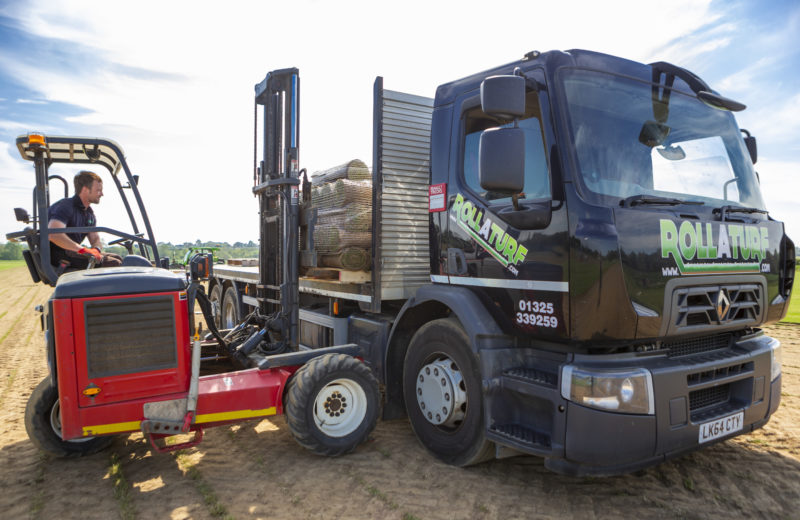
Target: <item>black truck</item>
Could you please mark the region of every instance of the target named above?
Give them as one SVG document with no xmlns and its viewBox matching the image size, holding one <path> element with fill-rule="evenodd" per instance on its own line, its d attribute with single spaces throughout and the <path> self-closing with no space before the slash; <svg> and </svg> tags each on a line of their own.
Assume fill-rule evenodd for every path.
<svg viewBox="0 0 800 520">
<path fill-rule="evenodd" d="M 106 268 L 106 276 L 71 273 L 59 279 L 46 318 L 52 374 L 29 404 L 32 440 L 42 424 L 56 452 L 84 450 L 86 437 L 143 429 L 150 437 L 217 424 L 283 413 L 297 441 L 319 453 L 340 454 L 354 449 L 374 426 L 381 404 L 383 419 L 407 417 L 422 445 L 442 461 L 461 466 L 522 454 L 540 455 L 549 469 L 566 474 L 614 475 L 633 471 L 763 426 L 780 404 L 781 348 L 758 327 L 786 316 L 795 270 L 795 249 L 782 224 L 767 214 L 755 170 L 756 142 L 732 117 L 745 106 L 720 95 L 693 73 L 666 62 L 643 64 L 584 50 L 530 52 L 517 61 L 440 86 L 433 99 L 383 89 L 382 77 L 374 83 L 373 168 L 352 186 L 367 182 L 368 220 L 338 207 L 323 209 L 314 200 L 326 192 L 347 198 L 346 183 L 323 186 L 300 168 L 300 80 L 297 68 L 276 70 L 255 86 L 255 103 L 263 112 L 262 151 L 254 153 L 253 192 L 259 200 L 260 252 L 257 266 L 214 265 L 201 254 L 190 261 L 191 284 L 146 267 Z M 123 343 L 151 326 L 124 312 L 129 339 L 117 341 L 112 330 L 75 319 L 76 334 L 69 333 L 59 312 L 100 313 L 116 299 L 127 305 L 141 304 L 169 335 L 152 337 L 151 357 L 166 355 L 172 386 L 157 396 L 135 382 L 159 376 L 142 356 L 118 357 L 139 347 Z M 340 215 L 357 218 L 369 254 L 362 270 L 334 269 L 335 278 L 321 277 L 323 230 L 342 244 L 353 238 L 328 222 Z M 190 354 L 195 300 L 199 302 L 212 334 Z M 37 185 L 46 185 L 46 157 L 57 143 L 26 140 L 37 161 Z M 233 371 L 200 376 L 198 363 L 231 360 Z M 27 233 L 28 243 L 46 242 L 46 234 Z M 157 296 L 170 303 L 162 310 L 149 308 Z M 88 370 L 71 353 L 83 352 L 85 340 Z M 130 388 L 124 392 L 113 382 L 126 377 Z M 41 258 L 29 256 L 33 275 Z M 208 279 L 208 297 L 198 281 Z"/>
<path fill-rule="evenodd" d="M 433 99 L 386 90 L 379 76 L 374 89 L 371 263 L 366 281 L 326 280 L 293 275 L 282 281 L 298 290 L 297 348 L 315 348 L 347 343 L 359 344 L 385 387 L 384 418 L 407 416 L 422 444 L 440 459 L 459 466 L 522 452 L 542 456 L 550 470 L 573 474 L 612 474 L 629 472 L 764 425 L 780 402 L 780 344 L 758 328 L 782 318 L 787 311 L 794 273 L 794 246 L 780 223 L 769 216 L 760 192 L 755 138 L 738 128 L 732 113 L 746 107 L 717 93 L 693 72 L 665 62 L 643 64 L 584 50 L 529 52 L 521 60 L 439 86 Z M 256 87 L 257 102 L 265 107 L 264 154 L 256 173 L 256 194 L 285 177 L 299 180 L 299 76 L 296 68 L 273 72 Z M 261 202 L 263 226 L 259 267 L 216 266 L 209 286 L 221 326 L 230 328 L 252 309 L 275 313 L 279 296 L 278 221 Z M 315 265 L 312 240 L 299 242 L 299 269 Z M 312 214 L 299 203 L 297 225 L 313 236 Z M 270 118 L 284 106 L 283 119 Z"/>
</svg>

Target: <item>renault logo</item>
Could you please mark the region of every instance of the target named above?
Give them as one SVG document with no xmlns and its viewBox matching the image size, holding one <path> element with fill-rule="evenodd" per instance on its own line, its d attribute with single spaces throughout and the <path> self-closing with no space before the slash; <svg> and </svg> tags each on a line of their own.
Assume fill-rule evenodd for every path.
<svg viewBox="0 0 800 520">
<path fill-rule="evenodd" d="M 720 321 L 724 321 L 731 307 L 730 302 L 723 289 L 720 290 L 716 297 L 715 307 L 717 312 L 718 320 Z"/>
</svg>

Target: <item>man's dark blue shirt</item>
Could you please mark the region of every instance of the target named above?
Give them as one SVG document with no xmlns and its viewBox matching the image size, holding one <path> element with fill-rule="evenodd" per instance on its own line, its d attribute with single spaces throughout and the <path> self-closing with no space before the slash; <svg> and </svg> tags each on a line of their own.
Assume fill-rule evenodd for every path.
<svg viewBox="0 0 800 520">
<path fill-rule="evenodd" d="M 68 227 L 88 227 L 97 225 L 94 213 L 91 207 L 85 208 L 80 198 L 76 195 L 72 197 L 63 199 L 57 202 L 50 207 L 48 213 L 48 218 L 57 220 L 63 223 Z M 65 250 L 51 242 L 51 263 L 56 266 L 60 260 L 66 257 Z M 87 235 L 87 233 L 67 233 L 68 237 L 77 243 L 80 244 Z"/>
</svg>

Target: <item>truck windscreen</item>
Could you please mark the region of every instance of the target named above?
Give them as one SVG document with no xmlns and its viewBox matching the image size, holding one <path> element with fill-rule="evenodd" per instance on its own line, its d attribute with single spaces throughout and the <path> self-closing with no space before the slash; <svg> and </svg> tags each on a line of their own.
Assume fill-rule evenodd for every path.
<svg viewBox="0 0 800 520">
<path fill-rule="evenodd" d="M 588 195 L 609 203 L 614 199 L 626 199 L 640 195 L 700 202 L 713 206 L 740 205 L 751 208 L 764 209 L 764 204 L 754 170 L 739 130 L 731 113 L 707 105 L 692 95 L 679 90 L 602 72 L 567 68 L 561 76 L 568 107 L 568 114 L 581 178 Z M 684 85 L 681 80 L 675 79 L 675 87 Z"/>
</svg>

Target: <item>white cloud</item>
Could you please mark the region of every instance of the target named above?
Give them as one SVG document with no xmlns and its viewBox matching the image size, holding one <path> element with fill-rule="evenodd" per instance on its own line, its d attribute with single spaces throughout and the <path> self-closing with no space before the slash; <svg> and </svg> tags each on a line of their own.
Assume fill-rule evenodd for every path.
<svg viewBox="0 0 800 520">
<path fill-rule="evenodd" d="M 16 103 L 21 104 L 43 105 L 47 105 L 47 102 L 42 100 L 36 100 L 20 98 L 16 100 Z"/>
<path fill-rule="evenodd" d="M 750 130 L 752 134 L 757 136 L 760 148 L 768 151 L 777 159 L 787 159 L 791 157 L 797 157 L 800 150 L 800 142 L 796 139 L 800 132 L 800 92 L 788 98 L 762 97 L 755 98 L 755 103 L 749 108 L 737 116 L 741 126 Z M 799 178 L 795 177 L 792 182 L 797 182 Z"/>
<path fill-rule="evenodd" d="M 5 233 L 22 230 L 25 225 L 16 221 L 13 211 L 13 207 L 23 207 L 31 212 L 32 195 L 34 180 L 33 169 L 28 166 L 29 164 L 15 158 L 12 154 L 19 156 L 13 144 L 0 142 L 0 187 L 0 231 L 0 240 L 5 241 Z"/>
<path fill-rule="evenodd" d="M 731 44 L 731 37 L 716 37 L 707 41 L 697 37 L 687 37 L 675 42 L 669 46 L 663 51 L 665 55 L 670 56 L 670 61 L 676 63 L 685 64 L 694 60 L 700 56 L 720 50 Z"/>
<path fill-rule="evenodd" d="M 0 119 L 0 129 L 9 132 L 22 134 L 32 131 L 47 132 L 52 133 L 55 127 L 44 125 L 43 127 L 41 124 L 35 125 L 34 124 L 17 121 L 6 120 Z"/>
<path fill-rule="evenodd" d="M 760 159 L 756 167 L 760 177 L 762 194 L 772 217 L 783 222 L 787 233 L 795 242 L 800 243 L 800 207 L 797 203 L 797 189 L 786 189 L 797 184 L 797 180 L 800 175 L 800 166 L 797 162 L 775 161 L 765 158 Z"/>
<path fill-rule="evenodd" d="M 28 181 L 33 179 L 33 170 L 25 167 L 27 163 L 16 159 L 19 155 L 14 144 L 8 143 L 0 142 L 0 179 L 4 180 L 3 189 L 14 188 L 21 188 L 29 186 Z M 31 183 L 30 188 L 34 186 Z"/>
<path fill-rule="evenodd" d="M 725 95 L 747 93 L 752 92 L 757 82 L 765 77 L 765 71 L 774 65 L 777 59 L 775 56 L 765 56 L 753 63 L 745 63 L 743 67 L 739 69 L 715 83 L 714 88 Z"/>
</svg>

